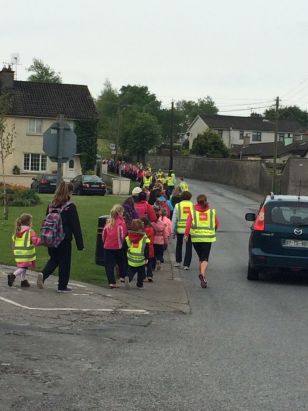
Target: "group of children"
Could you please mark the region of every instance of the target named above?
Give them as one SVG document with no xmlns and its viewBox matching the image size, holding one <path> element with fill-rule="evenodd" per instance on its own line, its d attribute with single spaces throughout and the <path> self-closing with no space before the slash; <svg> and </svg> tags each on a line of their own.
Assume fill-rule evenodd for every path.
<svg viewBox="0 0 308 411">
<path fill-rule="evenodd" d="M 142 290 L 144 281 L 153 282 L 153 271 L 160 270 L 161 265 L 164 261 L 164 254 L 171 236 L 171 222 L 163 208 L 155 209 L 156 217 L 156 221 L 150 221 L 149 217 L 144 213 L 138 215 L 139 218 L 135 218 L 127 224 L 124 218 L 124 207 L 116 203 L 112 208 L 110 213 L 110 217 L 107 221 L 102 233 L 102 240 L 104 249 L 105 267 L 109 285 L 110 288 L 119 288 L 115 276 L 115 267 L 118 266 L 120 281 L 128 288 L 137 273 L 137 288 Z"/>
</svg>

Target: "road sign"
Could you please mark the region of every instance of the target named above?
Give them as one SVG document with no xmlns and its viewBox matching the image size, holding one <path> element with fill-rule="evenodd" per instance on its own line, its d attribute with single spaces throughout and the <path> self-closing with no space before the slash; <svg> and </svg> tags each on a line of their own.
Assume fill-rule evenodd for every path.
<svg viewBox="0 0 308 411">
<path fill-rule="evenodd" d="M 113 150 L 111 151 L 116 150 L 116 144 L 111 143 L 109 146 L 110 150 Z"/>
<path fill-rule="evenodd" d="M 111 150 L 111 154 L 114 155 L 116 154 L 116 150 Z"/>
<path fill-rule="evenodd" d="M 68 161 L 76 152 L 77 136 L 68 124 L 63 121 L 61 130 L 61 122 L 54 122 L 43 134 L 43 150 L 52 161 L 64 163 Z"/>
</svg>

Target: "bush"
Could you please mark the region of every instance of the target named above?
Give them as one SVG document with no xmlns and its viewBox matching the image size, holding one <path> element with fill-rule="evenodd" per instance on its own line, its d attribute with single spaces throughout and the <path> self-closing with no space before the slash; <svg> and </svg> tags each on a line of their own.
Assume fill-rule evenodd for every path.
<svg viewBox="0 0 308 411">
<path fill-rule="evenodd" d="M 25 188 L 22 190 L 18 189 L 14 190 L 15 189 L 11 187 L 13 186 L 8 186 L 7 191 L 7 197 L 9 206 L 21 206 L 28 207 L 36 205 L 40 203 L 40 199 L 36 192 L 34 190 Z M 3 205 L 4 196 L 3 189 L 4 188 L 0 187 L 0 201 Z"/>
</svg>

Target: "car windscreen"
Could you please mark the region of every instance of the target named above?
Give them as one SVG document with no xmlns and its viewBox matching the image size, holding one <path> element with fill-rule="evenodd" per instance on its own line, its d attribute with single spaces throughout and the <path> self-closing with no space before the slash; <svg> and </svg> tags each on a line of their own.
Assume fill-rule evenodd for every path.
<svg viewBox="0 0 308 411">
<path fill-rule="evenodd" d="M 294 226 L 308 226 L 308 203 L 292 202 L 293 203 L 283 203 L 279 204 L 275 203 L 268 204 L 265 209 L 265 222 L 268 224 L 289 225 Z"/>
<path fill-rule="evenodd" d="M 52 176 L 54 175 L 50 176 L 44 176 L 43 179 L 54 182 L 56 182 L 57 178 L 57 176 Z"/>
<path fill-rule="evenodd" d="M 90 182 L 95 183 L 101 183 L 102 181 L 98 176 L 92 175 L 85 175 L 87 176 L 83 176 L 83 182 L 90 183 Z"/>
</svg>

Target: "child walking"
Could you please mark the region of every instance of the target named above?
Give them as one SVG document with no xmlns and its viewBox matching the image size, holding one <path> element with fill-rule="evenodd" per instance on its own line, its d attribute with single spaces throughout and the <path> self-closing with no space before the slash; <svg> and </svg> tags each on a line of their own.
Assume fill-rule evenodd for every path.
<svg viewBox="0 0 308 411">
<path fill-rule="evenodd" d="M 154 230 L 149 219 L 147 217 L 143 217 L 142 220 L 144 224 L 144 231 L 150 241 L 149 246 L 149 255 L 148 262 L 146 265 L 146 278 L 149 282 L 153 282 L 153 266 L 155 253 L 154 252 Z"/>
<path fill-rule="evenodd" d="M 132 222 L 131 229 L 128 233 L 128 235 L 125 239 L 124 245 L 124 249 L 127 253 L 128 269 L 129 282 L 131 282 L 137 273 L 137 289 L 143 289 L 143 282 L 145 278 L 145 267 L 148 261 L 149 255 L 149 245 L 150 241 L 146 235 L 144 231 L 144 225 L 142 220 L 138 219 L 134 219 Z"/>
<path fill-rule="evenodd" d="M 155 255 L 153 263 L 153 269 L 155 269 L 160 270 L 161 266 L 162 265 L 160 264 L 164 262 L 163 253 L 164 255 L 164 250 L 167 244 L 168 244 L 167 231 L 166 226 L 162 219 L 161 213 L 161 209 L 156 212 L 157 217 L 157 221 L 156 222 L 152 222 L 152 226 L 154 230 L 154 247 Z"/>
<path fill-rule="evenodd" d="M 41 245 L 41 240 L 32 228 L 32 216 L 29 214 L 23 214 L 16 220 L 15 227 L 15 232 L 12 237 L 13 244 L 12 245 L 14 255 L 17 269 L 12 273 L 8 274 L 8 286 L 12 287 L 15 280 L 17 276 L 20 276 L 21 282 L 21 287 L 30 287 L 30 283 L 26 278 L 26 273 L 28 268 L 35 268 L 35 263 L 36 257 L 35 246 Z"/>
<path fill-rule="evenodd" d="M 116 204 L 111 208 L 110 217 L 107 221 L 102 233 L 102 237 L 105 259 L 105 267 L 109 285 L 110 288 L 118 288 L 115 277 L 114 270 L 116 265 L 118 264 L 121 282 L 126 282 L 128 285 L 128 278 L 126 278 L 126 265 L 125 256 L 123 250 L 123 244 L 127 231 L 126 223 L 123 217 L 124 209 L 120 204 Z"/>
</svg>

